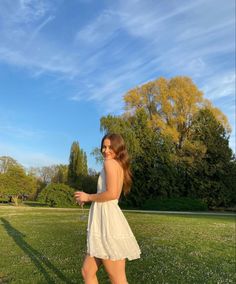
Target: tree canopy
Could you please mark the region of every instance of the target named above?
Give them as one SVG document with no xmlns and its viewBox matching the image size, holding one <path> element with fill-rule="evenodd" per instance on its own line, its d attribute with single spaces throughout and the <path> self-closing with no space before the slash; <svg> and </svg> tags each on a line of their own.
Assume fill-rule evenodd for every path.
<svg viewBox="0 0 236 284">
<path fill-rule="evenodd" d="M 230 131 L 230 127 L 226 116 L 218 109 L 212 106 L 209 100 L 205 99 L 202 92 L 197 87 L 190 78 L 178 76 L 169 80 L 162 77 L 154 81 L 149 82 L 143 85 L 130 90 L 124 97 L 126 111 L 132 113 L 141 108 L 147 112 L 151 126 L 156 130 L 167 136 L 170 136 L 176 144 L 177 148 L 182 148 L 184 142 L 188 137 L 188 133 L 195 115 L 200 109 L 206 107 L 211 110 L 216 119 L 224 126 L 227 131 Z"/>
<path fill-rule="evenodd" d="M 18 201 L 19 196 L 29 195 L 34 193 L 37 189 L 37 180 L 33 177 L 29 175 L 26 174 L 24 168 L 20 165 L 16 163 L 12 164 L 10 164 L 4 172 L 0 174 L 0 195 L 4 196 L 8 196 L 12 197 L 15 203 L 17 204 L 17 199 Z"/>
<path fill-rule="evenodd" d="M 124 95 L 125 111 L 121 116 L 113 116 L 109 115 L 101 118 L 101 131 L 119 133 L 123 136 L 132 159 L 133 185 L 131 192 L 126 201 L 131 205 L 140 207 L 148 200 L 163 198 L 188 197 L 200 199 L 210 206 L 229 206 L 235 198 L 234 189 L 235 185 L 235 158 L 229 146 L 230 127 L 226 116 L 208 100 L 204 98 L 204 95 L 188 77 L 175 77 L 171 79 L 160 78 L 130 90 Z"/>
</svg>

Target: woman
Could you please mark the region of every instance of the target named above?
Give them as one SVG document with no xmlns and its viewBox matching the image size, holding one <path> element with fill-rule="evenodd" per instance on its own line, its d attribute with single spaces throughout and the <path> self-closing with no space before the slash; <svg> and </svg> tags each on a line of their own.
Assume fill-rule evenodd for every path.
<svg viewBox="0 0 236 284">
<path fill-rule="evenodd" d="M 130 190 L 131 180 L 130 165 L 128 155 L 123 138 L 117 134 L 108 134 L 103 137 L 101 144 L 101 152 L 104 158 L 104 165 L 98 180 L 97 190 L 97 194 L 88 194 L 84 192 L 75 192 L 75 199 L 81 204 L 92 201 L 89 215 L 87 231 L 87 254 L 84 261 L 82 269 L 82 274 L 86 284 L 93 284 L 98 283 L 96 273 L 102 263 L 108 274 L 110 279 L 113 284 L 127 284 L 125 269 L 125 259 L 128 258 L 130 260 L 140 258 L 140 250 L 135 238 L 118 204 L 122 189 L 126 195 Z"/>
</svg>

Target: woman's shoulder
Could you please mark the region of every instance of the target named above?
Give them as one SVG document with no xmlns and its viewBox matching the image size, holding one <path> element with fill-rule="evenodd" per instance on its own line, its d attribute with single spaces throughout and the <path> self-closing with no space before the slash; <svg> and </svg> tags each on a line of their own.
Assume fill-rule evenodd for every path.
<svg viewBox="0 0 236 284">
<path fill-rule="evenodd" d="M 113 159 L 105 159 L 104 162 L 104 166 L 105 170 L 107 168 L 121 168 L 121 166 L 119 162 L 117 160 Z"/>
</svg>

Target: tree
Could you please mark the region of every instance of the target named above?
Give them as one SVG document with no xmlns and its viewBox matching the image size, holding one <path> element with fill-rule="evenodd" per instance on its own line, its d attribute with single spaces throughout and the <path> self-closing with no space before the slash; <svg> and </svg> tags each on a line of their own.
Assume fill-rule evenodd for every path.
<svg viewBox="0 0 236 284">
<path fill-rule="evenodd" d="M 87 157 L 86 152 L 84 152 L 81 148 L 81 155 L 82 163 L 81 163 L 82 165 L 81 174 L 86 176 L 87 174 L 88 176 L 88 172 Z"/>
<path fill-rule="evenodd" d="M 52 182 L 52 181 L 58 173 L 58 165 L 52 165 L 50 166 L 36 167 L 32 167 L 28 169 L 28 174 L 29 174 L 36 177 L 36 178 L 40 179 L 42 183 L 46 185 Z"/>
<path fill-rule="evenodd" d="M 67 181 L 67 165 L 53 165 L 49 166 L 37 167 L 32 167 L 28 169 L 28 176 L 30 176 L 34 177 L 37 181 L 37 190 L 32 194 L 28 197 L 32 200 L 36 200 L 38 195 L 43 189 L 45 187 L 52 182 L 61 182 L 66 183 Z"/>
<path fill-rule="evenodd" d="M 55 183 L 62 183 L 66 184 L 68 179 L 68 165 L 64 165 L 60 164 L 61 165 L 55 165 L 55 173 L 53 177 L 52 178 L 52 182 Z"/>
<path fill-rule="evenodd" d="M 10 165 L 5 173 L 1 174 L 0 175 L 0 182 L 1 186 L 0 191 L 1 189 L 1 195 L 7 196 L 11 196 L 16 205 L 18 205 L 18 200 L 19 196 L 23 196 L 34 193 L 36 191 L 37 185 L 36 179 L 31 176 L 27 176 L 22 166 L 18 165 Z"/>
<path fill-rule="evenodd" d="M 79 176 L 83 176 L 88 174 L 87 157 L 85 152 L 81 149 L 80 150 L 79 142 L 76 142 L 76 141 L 72 143 L 70 154 L 68 170 L 68 183 L 72 186 L 74 186 L 75 185 L 77 181 Z"/>
<path fill-rule="evenodd" d="M 229 205 L 236 197 L 231 184 L 235 185 L 235 159 L 228 144 L 230 129 L 226 116 L 220 110 L 216 108 L 207 100 L 203 98 L 203 94 L 194 84 L 190 78 L 184 77 L 176 77 L 169 80 L 162 78 L 131 90 L 124 96 L 126 111 L 122 116 L 113 116 L 109 115 L 100 119 L 101 130 L 105 132 L 116 132 L 123 136 L 132 159 L 132 169 L 134 180 L 131 192 L 127 199 L 128 204 L 140 207 L 146 198 L 153 199 L 163 197 L 183 197 L 200 198 L 210 206 Z M 99 149 L 93 152 L 98 153 Z"/>
<path fill-rule="evenodd" d="M 169 80 L 162 78 L 152 81 L 128 91 L 124 98 L 126 106 L 126 110 L 133 113 L 142 107 L 147 113 L 149 118 L 150 124 L 154 130 L 172 138 L 178 149 L 182 148 L 185 141 L 188 137 L 194 115 L 202 108 L 206 106 L 211 109 L 214 115 L 228 131 L 230 127 L 226 117 L 219 109 L 213 107 L 209 101 L 203 98 L 203 94 L 192 81 L 189 77 L 175 77 Z"/>
<path fill-rule="evenodd" d="M 129 205 L 141 207 L 145 200 L 153 198 L 157 196 L 168 196 L 177 189 L 173 184 L 172 185 L 174 176 L 173 169 L 170 165 L 171 165 L 170 149 L 169 148 L 171 144 L 160 133 L 153 131 L 153 129 L 149 127 L 149 117 L 144 109 L 140 108 L 132 115 L 117 117 L 112 116 L 102 117 L 101 120 L 101 129 L 105 132 L 113 133 L 112 132 L 121 134 L 126 142 L 127 147 L 131 158 L 131 164 L 133 176 L 133 183 L 131 193 L 126 197 L 122 196 L 122 202 L 129 204 Z"/>
<path fill-rule="evenodd" d="M 96 163 L 101 164 L 102 164 L 103 160 L 103 157 L 101 151 L 100 153 L 100 148 L 97 147 L 93 149 L 91 153 L 91 155 L 93 155 L 95 157 Z"/>
<path fill-rule="evenodd" d="M 206 200 L 209 206 L 228 206 L 232 198 L 232 194 L 234 190 L 232 186 L 233 176 L 234 173 L 231 171 L 234 169 L 233 164 L 234 159 L 232 151 L 229 146 L 229 137 L 221 123 L 216 120 L 211 110 L 206 108 L 199 111 L 194 120 L 192 126 L 190 137 L 193 142 L 197 141 L 205 147 L 204 156 L 196 162 L 192 168 L 188 173 L 189 178 L 194 184 L 196 195 L 201 198 Z M 231 182 L 228 182 L 230 178 Z"/>
<path fill-rule="evenodd" d="M 132 126 L 132 116 L 130 115 L 116 116 L 109 115 L 100 119 L 100 130 L 106 133 L 117 133 L 121 135 L 124 139 L 126 141 L 126 145 L 131 158 L 138 152 L 140 151 L 139 141 L 136 138 L 135 132 Z M 98 148 L 97 153 L 100 152 L 100 148 L 99 150 Z"/>
<path fill-rule="evenodd" d="M 129 118 L 131 123 L 132 127 L 139 150 L 133 154 L 131 166 L 132 164 L 133 183 L 131 193 L 127 196 L 126 200 L 129 205 L 141 207 L 147 199 L 154 198 L 159 195 L 165 195 L 166 189 L 165 187 L 161 186 L 160 171 L 162 171 L 163 161 L 165 158 L 165 151 L 160 151 L 161 149 L 162 139 L 159 133 L 154 132 L 148 125 L 148 115 L 143 109 L 139 109 L 134 116 Z"/>
<path fill-rule="evenodd" d="M 55 183 L 67 183 L 68 173 L 68 165 L 58 164 L 60 165 L 55 165 L 40 167 L 32 167 L 28 169 L 28 175 L 31 175 L 41 182 L 42 186 L 40 187 L 44 187 L 48 184 L 52 182 Z"/>
<path fill-rule="evenodd" d="M 0 173 L 2 174 L 6 173 L 9 167 L 11 166 L 15 166 L 19 165 L 16 160 L 11 157 L 7 156 L 1 156 L 0 159 Z"/>
</svg>

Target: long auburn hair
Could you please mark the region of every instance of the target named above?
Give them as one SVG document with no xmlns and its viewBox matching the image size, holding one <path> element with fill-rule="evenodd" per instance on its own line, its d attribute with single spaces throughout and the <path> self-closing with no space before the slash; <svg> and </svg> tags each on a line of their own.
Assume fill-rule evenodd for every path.
<svg viewBox="0 0 236 284">
<path fill-rule="evenodd" d="M 114 152 L 116 156 L 115 157 L 114 159 L 117 160 L 123 169 L 124 176 L 123 189 L 125 195 L 129 193 L 130 191 L 131 186 L 132 182 L 132 174 L 130 168 L 130 161 L 128 153 L 125 144 L 124 140 L 120 134 L 111 133 L 111 134 L 108 133 L 102 138 L 100 150 L 102 154 L 103 143 L 105 139 L 109 139 L 111 143 L 111 148 Z"/>
</svg>

